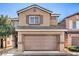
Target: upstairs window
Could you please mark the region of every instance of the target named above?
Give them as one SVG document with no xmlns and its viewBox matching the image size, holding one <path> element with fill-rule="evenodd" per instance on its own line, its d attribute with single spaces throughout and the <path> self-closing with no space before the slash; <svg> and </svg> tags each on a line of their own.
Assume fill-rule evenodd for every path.
<svg viewBox="0 0 79 59">
<path fill-rule="evenodd" d="M 74 23 L 73 21 L 73 29 L 79 29 L 79 21 L 75 21 Z"/>
<path fill-rule="evenodd" d="M 29 24 L 40 24 L 40 16 L 29 16 Z"/>
</svg>

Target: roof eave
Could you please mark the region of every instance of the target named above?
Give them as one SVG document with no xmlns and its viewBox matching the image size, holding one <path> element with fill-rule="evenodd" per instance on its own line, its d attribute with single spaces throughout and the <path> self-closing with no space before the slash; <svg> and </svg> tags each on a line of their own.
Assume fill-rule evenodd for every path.
<svg viewBox="0 0 79 59">
<path fill-rule="evenodd" d="M 18 11 L 17 12 L 18 14 L 31 8 L 35 7 L 45 11 L 49 13 L 52 13 L 52 11 L 46 9 L 37 5 L 33 6 L 35 5 L 30 5 L 32 6 L 29 6 L 25 8 Z"/>
<path fill-rule="evenodd" d="M 61 14 L 51 14 L 51 16 L 55 16 L 59 17 Z"/>
</svg>

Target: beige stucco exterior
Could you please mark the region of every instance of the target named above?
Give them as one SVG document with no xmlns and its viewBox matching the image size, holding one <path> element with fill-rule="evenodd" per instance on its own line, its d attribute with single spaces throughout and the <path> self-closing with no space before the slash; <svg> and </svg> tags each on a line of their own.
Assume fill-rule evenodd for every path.
<svg viewBox="0 0 79 59">
<path fill-rule="evenodd" d="M 72 46 L 72 44 L 76 44 L 74 43 L 78 44 L 78 45 L 79 47 L 78 41 L 79 43 L 79 39 L 76 43 L 75 40 L 77 40 L 73 38 L 79 38 L 79 34 L 68 34 L 68 46 Z"/>
<path fill-rule="evenodd" d="M 39 25 L 41 26 L 44 26 L 57 25 L 57 20 L 55 16 L 50 16 L 52 15 L 51 14 L 41 10 L 37 8 L 32 8 L 26 11 L 21 12 L 19 15 L 19 25 L 22 26 L 23 25 L 24 27 L 24 25 L 28 26 L 28 25 L 26 21 L 27 20 L 26 16 L 29 15 L 42 15 L 43 17 L 43 23 Z M 35 9 L 36 9 L 36 12 L 32 11 Z M 54 19 L 52 18 L 54 17 Z"/>
<path fill-rule="evenodd" d="M 39 25 L 42 26 L 49 26 L 50 24 L 50 14 L 40 10 L 36 8 L 36 13 L 35 11 L 34 13 L 33 9 L 35 9 L 35 8 L 32 8 L 32 9 L 25 11 L 19 14 L 19 24 L 24 25 L 28 25 L 26 22 L 26 18 L 27 20 L 26 16 L 29 15 L 42 15 L 43 17 L 43 24 Z"/>
</svg>

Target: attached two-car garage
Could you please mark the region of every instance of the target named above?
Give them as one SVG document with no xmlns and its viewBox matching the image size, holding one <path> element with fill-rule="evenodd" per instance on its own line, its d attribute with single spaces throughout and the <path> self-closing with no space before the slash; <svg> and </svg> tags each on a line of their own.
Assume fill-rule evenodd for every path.
<svg viewBox="0 0 79 59">
<path fill-rule="evenodd" d="M 41 35 L 25 35 L 23 36 L 24 40 L 23 38 L 23 43 L 24 51 L 55 51 L 59 49 L 60 35 L 45 35 L 47 34 L 43 35 L 39 34 Z"/>
<path fill-rule="evenodd" d="M 20 52 L 25 51 L 63 51 L 64 49 L 64 31 L 63 30 L 59 31 L 61 30 L 56 31 L 58 30 L 43 30 L 45 31 L 41 30 L 35 30 L 31 29 L 33 30 L 23 31 L 25 30 L 20 30 L 18 33 L 18 49 Z"/>
</svg>

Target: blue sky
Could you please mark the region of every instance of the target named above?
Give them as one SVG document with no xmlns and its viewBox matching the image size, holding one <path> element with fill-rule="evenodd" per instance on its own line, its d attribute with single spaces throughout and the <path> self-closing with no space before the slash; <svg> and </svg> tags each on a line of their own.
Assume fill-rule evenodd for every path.
<svg viewBox="0 0 79 59">
<path fill-rule="evenodd" d="M 61 14 L 59 18 L 59 22 L 61 19 L 62 21 L 64 17 L 65 19 L 65 17 L 75 13 L 79 12 L 79 4 L 77 3 L 45 3 L 41 4 L 37 4 L 37 5 L 41 5 L 40 6 L 45 8 L 53 12 L 54 13 Z M 1 14 L 5 15 L 9 15 L 7 16 L 14 18 L 12 17 L 17 17 L 17 11 L 21 9 L 29 6 L 29 5 L 33 5 L 30 3 L 31 4 L 25 3 L 0 3 L 0 16 Z"/>
</svg>

